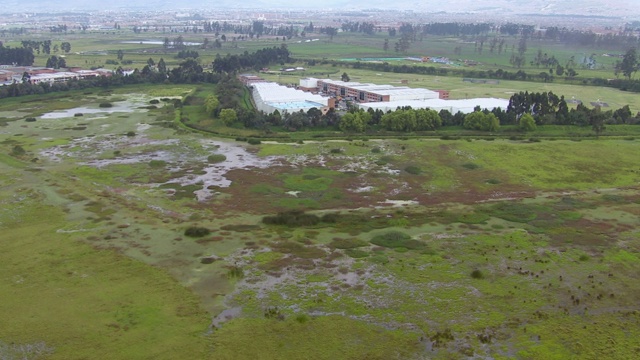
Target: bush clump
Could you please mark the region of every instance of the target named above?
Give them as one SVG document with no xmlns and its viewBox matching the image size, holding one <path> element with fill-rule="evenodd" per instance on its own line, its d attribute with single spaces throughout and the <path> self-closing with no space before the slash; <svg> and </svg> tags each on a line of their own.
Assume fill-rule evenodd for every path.
<svg viewBox="0 0 640 360">
<path fill-rule="evenodd" d="M 33 117 L 29 117 L 24 120 L 27 122 L 35 122 L 36 120 L 37 119 Z"/>
<path fill-rule="evenodd" d="M 413 175 L 418 175 L 421 173 L 421 169 L 419 167 L 415 166 L 411 165 L 413 166 L 407 166 L 405 169 L 406 172 Z"/>
<path fill-rule="evenodd" d="M 161 102 L 157 99 L 153 99 L 148 103 L 153 104 L 158 104 Z"/>
<path fill-rule="evenodd" d="M 484 275 L 480 270 L 476 269 L 471 272 L 471 277 L 475 279 L 483 279 L 484 277 Z"/>
<path fill-rule="evenodd" d="M 355 248 L 367 246 L 368 244 L 367 242 L 357 238 L 350 238 L 346 239 L 342 238 L 335 238 L 327 245 L 332 248 L 343 249 L 355 249 Z"/>
<path fill-rule="evenodd" d="M 345 254 L 352 258 L 358 259 L 356 258 L 365 258 L 369 256 L 369 253 L 365 251 L 357 249 L 346 249 Z"/>
<path fill-rule="evenodd" d="M 184 235 L 190 237 L 198 238 L 199 237 L 203 237 L 208 235 L 212 232 L 208 229 L 209 228 L 192 226 L 186 229 Z"/>
<path fill-rule="evenodd" d="M 479 168 L 480 166 L 478 164 L 472 163 L 466 163 L 461 166 L 463 167 L 470 170 L 474 170 Z"/>
<path fill-rule="evenodd" d="M 283 225 L 291 227 L 308 226 L 312 226 L 316 225 L 320 222 L 320 218 L 316 215 L 312 214 L 307 214 L 300 210 L 290 210 L 292 211 L 281 212 L 274 216 L 267 216 L 263 217 L 262 222 L 268 225 Z"/>
<path fill-rule="evenodd" d="M 209 163 L 219 163 L 224 161 L 227 159 L 225 155 L 221 154 L 213 154 L 209 156 L 208 157 L 207 159 Z"/>
<path fill-rule="evenodd" d="M 108 102 L 102 102 L 104 103 L 100 103 L 99 106 L 101 108 L 108 108 L 113 107 L 113 104 Z"/>
<path fill-rule="evenodd" d="M 251 138 L 250 138 L 246 141 L 251 145 L 257 145 L 261 144 L 261 141 L 259 139 Z"/>
<path fill-rule="evenodd" d="M 370 242 L 376 245 L 388 248 L 405 248 L 411 250 L 416 250 L 424 248 L 424 244 L 421 242 L 413 239 L 408 235 L 404 233 L 397 231 L 390 231 L 383 234 L 377 235 L 372 238 Z"/>
<path fill-rule="evenodd" d="M 152 160 L 149 162 L 149 166 L 153 168 L 163 168 L 166 166 L 166 162 L 162 160 Z"/>
</svg>

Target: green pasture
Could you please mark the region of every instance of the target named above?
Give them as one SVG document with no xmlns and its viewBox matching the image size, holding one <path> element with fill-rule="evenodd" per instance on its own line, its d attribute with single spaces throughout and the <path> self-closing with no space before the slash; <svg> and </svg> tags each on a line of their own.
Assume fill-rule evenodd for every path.
<svg viewBox="0 0 640 360">
<path fill-rule="evenodd" d="M 506 42 L 502 53 L 497 54 L 497 48 L 492 54 L 489 50 L 489 39 L 484 44 L 482 53 L 477 49 L 473 38 L 467 39 L 445 36 L 417 36 L 406 53 L 394 52 L 394 46 L 400 36 L 390 37 L 385 33 L 370 35 L 347 33 L 340 33 L 332 39 L 322 34 L 308 34 L 306 38 L 299 37 L 283 41 L 274 37 L 265 37 L 233 41 L 234 34 L 225 34 L 227 38 L 220 49 L 202 49 L 198 46 L 190 46 L 189 49 L 196 50 L 200 53 L 199 61 L 205 67 L 213 61 L 217 55 L 250 53 L 265 47 L 287 45 L 293 57 L 298 59 L 337 60 L 352 58 L 377 57 L 417 57 L 428 56 L 447 57 L 454 61 L 454 68 L 461 68 L 482 70 L 499 69 L 517 71 L 508 61 L 518 45 L 519 38 L 504 36 Z M 140 44 L 141 41 L 163 41 L 166 36 L 171 40 L 182 35 L 185 42 L 202 43 L 206 37 L 212 44 L 216 38 L 214 34 L 173 33 L 160 31 L 135 34 L 129 29 L 122 30 L 77 32 L 51 36 L 54 45 L 67 40 L 72 45 L 71 52 L 66 54 L 60 51 L 51 55 L 64 55 L 68 66 L 115 68 L 119 65 L 105 65 L 107 59 L 116 60 L 117 50 L 123 50 L 125 59 L 134 62 L 123 67 L 137 67 L 141 69 L 149 58 L 153 58 L 156 62 L 162 57 L 169 66 L 175 66 L 182 61 L 175 58 L 176 50 L 164 49 L 162 45 Z M 546 72 L 550 69 L 536 67 L 530 64 L 539 50 L 549 56 L 555 56 L 564 67 L 572 56 L 576 64 L 574 68 L 578 73 L 578 79 L 591 77 L 614 78 L 614 65 L 618 58 L 602 56 L 607 53 L 619 54 L 625 51 L 602 48 L 596 49 L 537 40 L 527 41 L 526 62 L 521 69 L 531 74 Z M 21 46 L 20 40 L 39 39 L 50 34 L 34 34 L 4 41 L 6 46 Z M 589 69 L 581 62 L 593 54 L 597 64 L 594 69 Z M 43 66 L 50 55 L 40 54 L 36 54 L 36 65 Z M 464 65 L 465 59 L 479 63 L 473 67 Z M 389 48 L 386 52 L 382 46 L 386 38 L 389 42 Z M 441 67 L 443 65 L 426 62 L 425 66 Z M 414 65 L 417 63 L 402 61 L 397 63 Z M 459 53 L 455 53 L 455 48 L 459 48 Z M 122 43 L 126 41 L 135 43 Z"/>
</svg>

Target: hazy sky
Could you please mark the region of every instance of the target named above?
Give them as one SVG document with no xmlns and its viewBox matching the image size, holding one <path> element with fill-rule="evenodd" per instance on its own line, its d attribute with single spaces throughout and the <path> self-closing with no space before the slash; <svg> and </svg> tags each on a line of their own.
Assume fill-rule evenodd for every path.
<svg viewBox="0 0 640 360">
<path fill-rule="evenodd" d="M 509 14 L 520 13 L 553 14 L 610 15 L 632 17 L 640 15 L 640 0 L 576 0 L 570 1 L 562 0 L 489 0 L 485 1 L 471 0 L 421 0 L 369 0 L 365 2 L 358 2 L 351 0 L 251 0 L 193 0 L 187 1 L 165 0 L 112 0 L 108 1 L 88 0 L 68 0 L 55 2 L 48 0 L 2 0 L 2 5 L 0 12 L 45 11 L 116 9 L 148 9 L 152 10 L 185 9 L 207 9 L 239 7 L 244 8 L 261 8 L 275 10 L 301 8 L 332 8 L 336 10 L 345 9 L 354 9 L 363 7 L 384 9 L 405 10 L 413 10 L 423 12 L 433 12 L 444 11 L 448 12 L 501 13 Z"/>
</svg>

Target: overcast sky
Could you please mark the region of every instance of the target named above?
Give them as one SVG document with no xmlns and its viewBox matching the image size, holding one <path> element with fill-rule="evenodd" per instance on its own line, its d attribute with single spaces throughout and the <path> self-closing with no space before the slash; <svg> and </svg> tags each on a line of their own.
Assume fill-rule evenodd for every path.
<svg viewBox="0 0 640 360">
<path fill-rule="evenodd" d="M 385 0 L 368 0 L 364 2 L 358 2 L 351 0 L 251 0 L 193 0 L 187 1 L 165 0 L 111 0 L 107 1 L 97 0 L 66 0 L 62 1 L 38 0 L 2 0 L 0 12 L 5 13 L 9 12 L 32 11 L 94 10 L 103 9 L 126 9 L 137 10 L 144 9 L 157 10 L 180 9 L 209 9 L 237 7 L 246 8 L 262 8 L 266 10 L 274 10 L 302 8 L 327 9 L 354 9 L 363 7 L 372 8 L 402 10 L 412 10 L 424 12 L 434 12 L 441 11 L 452 12 L 501 13 L 570 14 L 593 15 L 610 15 L 632 17 L 640 15 L 640 0 L 576 0 L 570 1 L 562 0 L 487 0 L 483 1 L 473 0 L 397 0 L 393 1 Z"/>
</svg>

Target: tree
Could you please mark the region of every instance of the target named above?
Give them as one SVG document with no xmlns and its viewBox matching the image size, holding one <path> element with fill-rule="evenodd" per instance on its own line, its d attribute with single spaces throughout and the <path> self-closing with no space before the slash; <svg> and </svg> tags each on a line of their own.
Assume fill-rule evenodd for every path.
<svg viewBox="0 0 640 360">
<path fill-rule="evenodd" d="M 330 36 L 330 40 L 333 40 L 334 36 L 338 34 L 337 33 L 338 28 L 332 27 L 326 27 L 325 30 L 326 34 Z"/>
<path fill-rule="evenodd" d="M 122 61 L 124 56 L 124 52 L 122 50 L 118 50 L 117 53 L 117 59 L 120 61 Z"/>
<path fill-rule="evenodd" d="M 207 113 L 211 116 L 215 116 L 217 111 L 220 104 L 220 103 L 217 97 L 213 95 L 209 95 L 205 100 L 205 109 Z"/>
<path fill-rule="evenodd" d="M 367 124 L 371 118 L 371 116 L 369 113 L 362 110 L 352 113 L 348 113 L 342 116 L 340 120 L 339 127 L 341 131 L 348 132 L 364 132 Z"/>
<path fill-rule="evenodd" d="M 638 55 L 635 48 L 630 48 L 625 54 L 622 61 L 616 64 L 615 73 L 617 76 L 621 72 L 629 81 L 633 74 L 638 71 L 639 67 Z"/>
<path fill-rule="evenodd" d="M 227 109 L 229 108 L 220 110 L 219 117 L 226 126 L 229 126 L 236 122 L 238 118 L 237 115 L 236 111 L 233 109 Z"/>
<path fill-rule="evenodd" d="M 475 112 L 468 114 L 464 117 L 464 121 L 463 126 L 468 129 L 474 130 L 487 131 L 496 131 L 499 127 L 499 121 L 497 117 L 492 113 L 486 114 L 481 111 L 475 111 Z"/>
<path fill-rule="evenodd" d="M 350 80 L 350 79 L 349 75 L 345 72 L 341 75 L 341 80 L 345 82 L 349 82 Z"/>
<path fill-rule="evenodd" d="M 389 49 L 389 39 L 385 39 L 383 45 L 383 49 L 386 53 Z"/>
<path fill-rule="evenodd" d="M 158 72 L 161 74 L 166 74 L 167 70 L 166 65 L 163 59 L 164 58 L 161 58 L 158 63 L 157 66 Z"/>
<path fill-rule="evenodd" d="M 415 111 L 416 117 L 416 130 L 435 130 L 442 125 L 442 120 L 439 115 L 437 111 L 430 109 L 419 109 Z"/>
<path fill-rule="evenodd" d="M 528 114 L 523 114 L 525 115 L 522 115 L 519 121 L 519 127 L 521 131 L 528 132 L 533 131 L 536 129 L 536 125 L 535 120 L 532 115 Z"/>
<path fill-rule="evenodd" d="M 59 68 L 58 63 L 58 57 L 54 55 L 50 57 L 47 59 L 47 63 L 45 66 L 49 68 L 57 69 Z"/>
<path fill-rule="evenodd" d="M 607 114 L 602 112 L 600 107 L 596 106 L 591 112 L 589 116 L 589 120 L 593 130 L 596 134 L 597 138 L 606 128 L 605 125 L 605 121 Z"/>
<path fill-rule="evenodd" d="M 62 42 L 60 47 L 65 53 L 69 53 L 71 50 L 71 44 L 68 42 Z"/>
<path fill-rule="evenodd" d="M 31 77 L 29 73 L 25 71 L 22 76 L 22 82 L 23 84 L 30 83 L 30 81 Z"/>
</svg>

